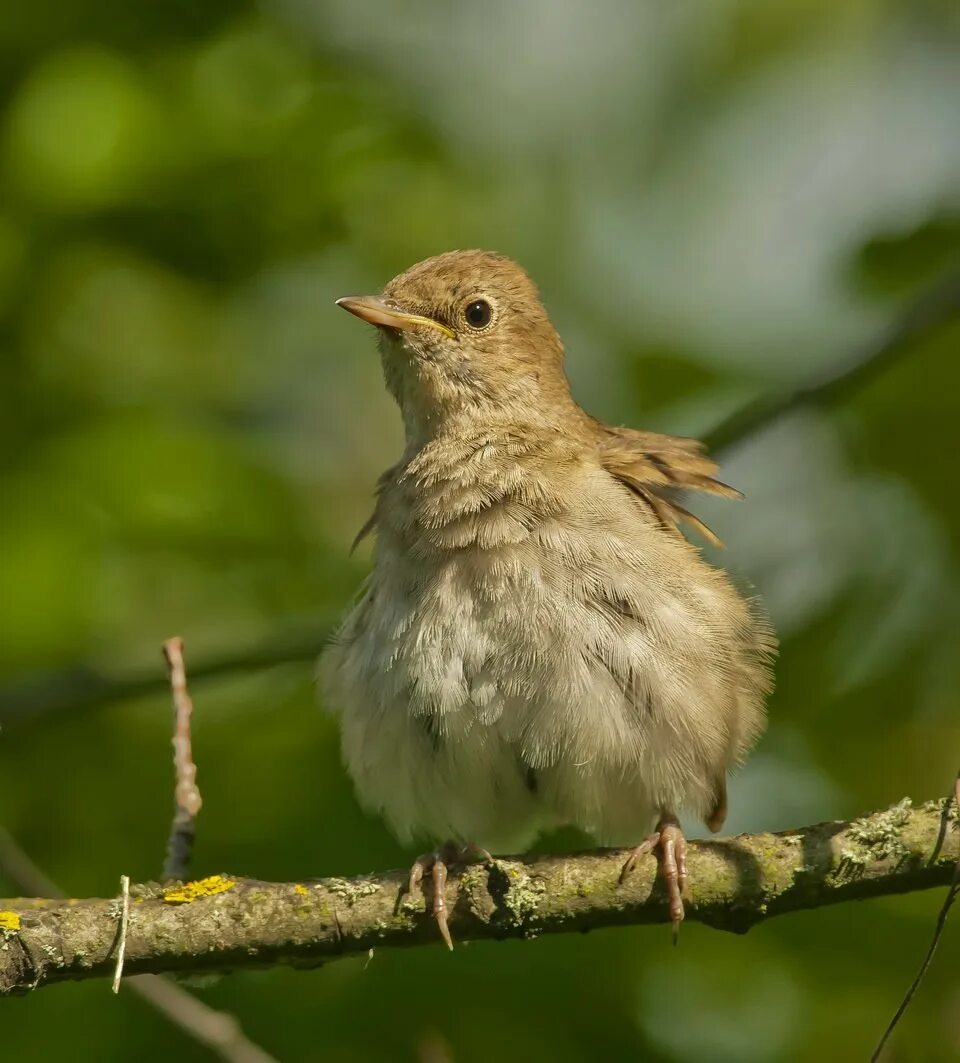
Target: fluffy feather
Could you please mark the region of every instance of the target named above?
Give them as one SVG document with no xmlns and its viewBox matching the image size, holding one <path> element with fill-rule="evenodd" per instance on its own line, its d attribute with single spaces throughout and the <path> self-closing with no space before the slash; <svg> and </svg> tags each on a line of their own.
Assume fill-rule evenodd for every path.
<svg viewBox="0 0 960 1063">
<path fill-rule="evenodd" d="M 742 493 L 714 477 L 719 467 L 706 454 L 702 443 L 692 438 L 672 436 L 620 427 L 615 427 L 593 420 L 596 429 L 601 463 L 651 509 L 664 527 L 677 531 L 680 523 L 687 523 L 712 545 L 722 548 L 723 543 L 702 521 L 681 505 L 676 495 L 683 490 L 696 490 L 727 498 L 742 499 Z"/>
</svg>

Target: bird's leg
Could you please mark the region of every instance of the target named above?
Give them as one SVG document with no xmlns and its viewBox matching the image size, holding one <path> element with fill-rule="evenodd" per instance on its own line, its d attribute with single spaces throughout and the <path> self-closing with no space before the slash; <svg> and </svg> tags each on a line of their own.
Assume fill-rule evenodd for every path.
<svg viewBox="0 0 960 1063">
<path fill-rule="evenodd" d="M 448 948 L 452 950 L 453 944 L 449 929 L 445 893 L 450 864 L 492 863 L 493 859 L 489 852 L 473 843 L 460 844 L 453 842 L 448 842 L 433 851 L 419 856 L 412 865 L 406 892 L 412 894 L 421 883 L 427 871 L 431 873 L 433 900 L 432 898 L 432 913 L 442 937 Z"/>
<path fill-rule="evenodd" d="M 686 856 L 687 844 L 677 818 L 670 813 L 662 813 L 655 831 L 633 850 L 622 867 L 619 879 L 622 883 L 641 858 L 655 850 L 659 850 L 660 864 L 660 873 L 666 884 L 670 916 L 672 921 L 674 941 L 678 940 L 679 924 L 684 918 L 683 894 L 687 880 Z"/>
</svg>

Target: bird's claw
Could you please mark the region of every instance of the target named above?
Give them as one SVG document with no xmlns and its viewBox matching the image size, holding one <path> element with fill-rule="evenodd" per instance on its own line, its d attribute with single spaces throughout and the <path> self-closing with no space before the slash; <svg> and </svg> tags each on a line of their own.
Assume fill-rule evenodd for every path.
<svg viewBox="0 0 960 1063">
<path fill-rule="evenodd" d="M 430 871 L 432 888 L 432 913 L 442 938 L 449 950 L 454 949 L 448 922 L 448 913 L 445 894 L 450 864 L 485 863 L 493 863 L 493 858 L 488 851 L 472 843 L 461 845 L 448 843 L 436 850 L 418 857 L 411 868 L 406 893 L 413 894 L 421 883 L 427 871 Z"/>
<path fill-rule="evenodd" d="M 675 817 L 664 815 L 658 824 L 656 831 L 643 840 L 628 856 L 620 872 L 619 882 L 623 883 L 630 872 L 634 869 L 641 858 L 658 849 L 660 874 L 665 882 L 674 943 L 678 941 L 679 927 L 684 917 L 683 895 L 685 891 L 688 877 L 686 864 L 687 842 Z"/>
</svg>

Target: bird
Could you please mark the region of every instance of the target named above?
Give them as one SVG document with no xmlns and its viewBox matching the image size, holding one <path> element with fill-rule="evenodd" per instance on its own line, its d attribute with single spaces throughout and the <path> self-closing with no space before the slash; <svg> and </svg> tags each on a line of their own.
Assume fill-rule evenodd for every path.
<svg viewBox="0 0 960 1063">
<path fill-rule="evenodd" d="M 687 880 L 687 842 L 678 818 L 682 812 L 698 815 L 712 832 L 720 829 L 727 812 L 727 774 L 744 760 L 764 728 L 777 640 L 762 607 L 681 532 L 683 524 L 716 545 L 714 534 L 681 503 L 687 491 L 740 499 L 697 440 L 606 424 L 584 411 L 573 398 L 563 363 L 565 351 L 533 281 L 515 261 L 491 251 L 467 250 L 442 253 L 414 265 L 390 281 L 379 296 L 341 297 L 336 305 L 377 328 L 384 381 L 400 409 L 405 435 L 404 451 L 377 481 L 374 510 L 353 544 L 374 535 L 372 572 L 321 662 L 323 700 L 339 718 L 343 759 L 363 807 L 382 815 L 403 843 L 426 837 L 437 847 L 415 860 L 406 889 L 414 891 L 429 871 L 433 890 L 432 913 L 444 942 L 452 948 L 444 891 L 448 870 L 458 863 L 526 849 L 544 829 L 574 825 L 602 844 L 630 847 L 620 881 L 647 855 L 657 859 L 676 941 Z"/>
</svg>

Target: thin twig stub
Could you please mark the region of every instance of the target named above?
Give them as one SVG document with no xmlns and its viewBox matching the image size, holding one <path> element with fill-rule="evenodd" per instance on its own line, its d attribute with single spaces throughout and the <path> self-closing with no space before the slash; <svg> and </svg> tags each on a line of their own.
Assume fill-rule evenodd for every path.
<svg viewBox="0 0 960 1063">
<path fill-rule="evenodd" d="M 128 875 L 121 875 L 121 904 L 119 916 L 120 922 L 118 941 L 116 965 L 112 985 L 113 994 L 118 994 L 122 977 L 125 958 L 130 910 L 130 880 Z"/>
<path fill-rule="evenodd" d="M 193 708 L 187 685 L 182 638 L 176 637 L 164 642 L 163 651 L 168 667 L 174 714 L 174 732 L 172 741 L 174 752 L 175 782 L 175 811 L 168 842 L 164 873 L 164 879 L 182 879 L 186 877 L 196 831 L 196 817 L 202 806 L 202 799 L 196 780 L 197 771 L 192 752 L 191 720 Z"/>
</svg>

